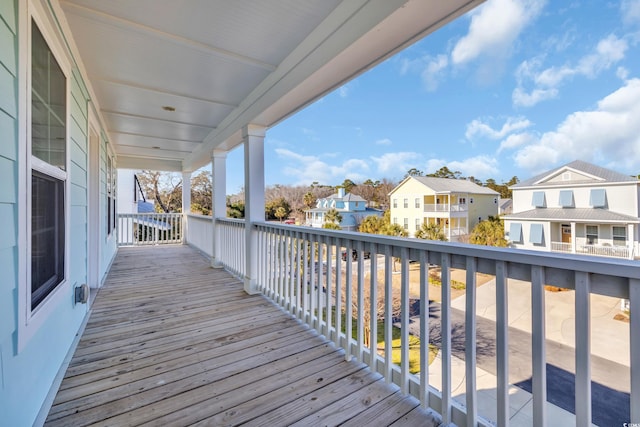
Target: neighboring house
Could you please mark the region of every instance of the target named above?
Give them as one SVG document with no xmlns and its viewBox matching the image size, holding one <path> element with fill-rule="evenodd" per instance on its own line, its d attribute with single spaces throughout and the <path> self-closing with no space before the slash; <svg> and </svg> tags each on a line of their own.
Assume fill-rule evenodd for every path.
<svg viewBox="0 0 640 427">
<path fill-rule="evenodd" d="M 513 200 L 510 198 L 501 198 L 499 204 L 499 215 L 507 215 L 512 213 L 513 211 Z"/>
<path fill-rule="evenodd" d="M 383 212 L 380 210 L 367 207 L 367 201 L 360 196 L 345 192 L 344 188 L 339 188 L 337 193 L 317 200 L 315 208 L 305 211 L 306 219 L 305 225 L 320 228 L 325 222 L 325 216 L 328 211 L 335 208 L 341 216 L 342 220 L 339 225 L 346 231 L 357 231 L 360 224 L 364 218 L 371 215 L 382 216 Z"/>
<path fill-rule="evenodd" d="M 423 223 L 432 223 L 439 224 L 447 237 L 449 241 L 457 241 L 461 236 L 469 234 L 475 225 L 491 216 L 498 216 L 499 194 L 495 191 L 466 180 L 418 176 L 409 176 L 390 192 L 390 212 L 391 222 L 401 225 L 412 237 Z"/>
<path fill-rule="evenodd" d="M 505 229 L 508 239 L 514 247 L 530 249 L 630 258 L 638 251 L 638 238 L 640 182 L 637 178 L 622 174 L 582 161 L 575 161 L 522 182 L 513 186 L 513 213 L 505 217 Z"/>
</svg>

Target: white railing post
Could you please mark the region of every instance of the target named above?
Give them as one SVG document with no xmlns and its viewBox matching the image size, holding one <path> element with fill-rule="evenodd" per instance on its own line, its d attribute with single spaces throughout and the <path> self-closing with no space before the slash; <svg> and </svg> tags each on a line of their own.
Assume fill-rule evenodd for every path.
<svg viewBox="0 0 640 427">
<path fill-rule="evenodd" d="M 465 287 L 466 291 L 465 312 L 465 362 L 466 384 L 467 427 L 475 427 L 477 424 L 477 394 L 476 371 L 476 305 L 476 270 L 477 260 L 469 256 L 466 261 L 466 280 Z"/>
<path fill-rule="evenodd" d="M 591 350 L 590 285 L 590 278 L 587 272 L 576 272 L 575 283 L 575 400 L 576 425 L 580 426 L 585 425 L 590 425 L 592 421 L 591 400 Z"/>
<path fill-rule="evenodd" d="M 507 285 L 508 277 L 507 267 L 504 261 L 497 261 L 496 266 L 496 340 L 497 386 L 497 422 L 498 426 L 509 426 L 509 365 L 508 322 L 508 289 Z"/>
<path fill-rule="evenodd" d="M 547 388 L 546 373 L 546 349 L 545 306 L 544 269 L 539 266 L 533 266 L 531 273 L 532 277 L 531 284 L 532 314 L 532 383 L 533 405 L 533 419 L 534 425 L 544 427 L 546 423 Z"/>
<path fill-rule="evenodd" d="M 640 423 L 640 315 L 637 314 L 640 313 L 640 279 L 629 279 L 628 283 L 629 291 L 630 327 L 630 371 L 631 375 L 630 382 L 631 387 L 630 400 L 630 423 Z"/>
<path fill-rule="evenodd" d="M 217 218 L 226 218 L 226 152 L 214 151 L 211 158 L 212 172 L 212 254 L 211 260 L 213 268 L 221 268 L 223 265 L 221 261 L 221 231 L 216 222 Z"/>
</svg>

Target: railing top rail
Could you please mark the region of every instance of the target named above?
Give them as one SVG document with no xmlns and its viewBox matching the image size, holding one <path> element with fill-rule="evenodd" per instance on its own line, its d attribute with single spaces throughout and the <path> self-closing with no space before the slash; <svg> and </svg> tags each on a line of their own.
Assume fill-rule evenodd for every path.
<svg viewBox="0 0 640 427">
<path fill-rule="evenodd" d="M 231 218 L 225 217 L 216 217 L 215 220 L 219 223 L 225 223 L 242 224 L 246 223 L 244 219 Z"/>
</svg>

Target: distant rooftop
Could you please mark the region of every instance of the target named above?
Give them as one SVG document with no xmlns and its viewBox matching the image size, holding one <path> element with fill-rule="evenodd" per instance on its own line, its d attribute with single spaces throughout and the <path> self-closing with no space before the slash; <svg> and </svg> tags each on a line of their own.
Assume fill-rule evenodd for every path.
<svg viewBox="0 0 640 427">
<path fill-rule="evenodd" d="M 549 182 L 539 183 L 547 177 L 551 178 L 566 170 L 574 170 L 589 175 L 593 176 L 599 179 L 604 183 L 639 182 L 638 178 L 623 174 L 581 160 L 577 160 L 561 166 L 552 170 L 542 173 L 512 186 L 512 188 L 518 188 L 539 185 L 564 185 L 567 183 L 561 182 Z M 580 181 L 572 180 L 572 184 L 580 183 Z M 594 182 L 591 180 L 584 180 L 584 183 Z"/>
</svg>

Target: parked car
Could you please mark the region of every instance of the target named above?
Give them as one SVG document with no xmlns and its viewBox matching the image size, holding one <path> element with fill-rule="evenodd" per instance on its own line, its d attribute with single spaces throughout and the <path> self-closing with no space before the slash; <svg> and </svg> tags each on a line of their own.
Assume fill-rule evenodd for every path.
<svg viewBox="0 0 640 427">
<path fill-rule="evenodd" d="M 351 257 L 352 261 L 356 261 L 358 258 L 358 252 L 356 249 L 352 249 Z M 341 255 L 343 261 L 347 261 L 347 250 L 343 248 Z M 363 258 L 365 259 L 369 259 L 371 255 L 369 251 L 364 251 L 363 254 Z"/>
</svg>

